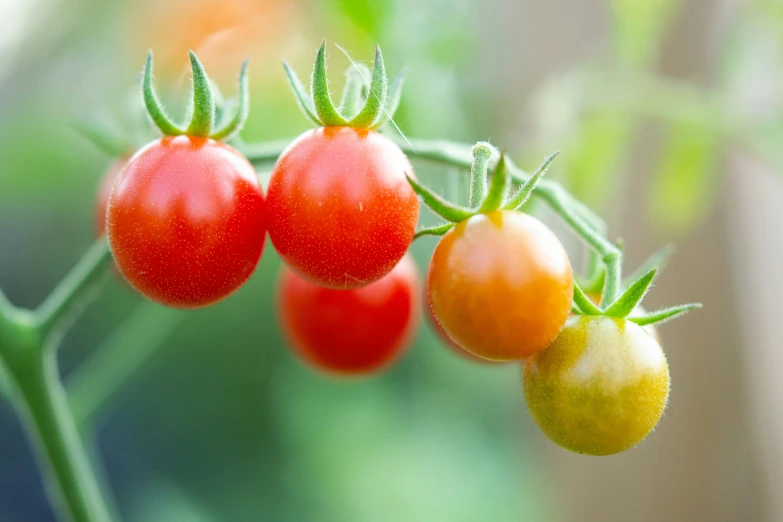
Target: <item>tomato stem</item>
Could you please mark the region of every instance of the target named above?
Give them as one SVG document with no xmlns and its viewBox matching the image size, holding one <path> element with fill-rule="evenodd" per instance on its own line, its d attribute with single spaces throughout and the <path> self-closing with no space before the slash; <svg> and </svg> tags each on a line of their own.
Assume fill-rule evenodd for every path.
<svg viewBox="0 0 783 522">
<path fill-rule="evenodd" d="M 72 318 L 89 298 L 93 295 L 107 273 L 112 259 L 111 253 L 105 239 L 98 239 L 77 264 L 55 288 L 51 293 L 35 311 L 35 318 L 39 329 L 45 337 L 55 337 L 64 330 L 63 323 Z"/>
<path fill-rule="evenodd" d="M 478 142 L 472 149 L 472 153 L 473 159 L 470 168 L 470 184 L 469 203 L 471 208 L 478 209 L 486 198 L 487 192 L 487 180 L 488 164 L 493 152 L 493 148 L 489 143 L 483 142 Z"/>
</svg>

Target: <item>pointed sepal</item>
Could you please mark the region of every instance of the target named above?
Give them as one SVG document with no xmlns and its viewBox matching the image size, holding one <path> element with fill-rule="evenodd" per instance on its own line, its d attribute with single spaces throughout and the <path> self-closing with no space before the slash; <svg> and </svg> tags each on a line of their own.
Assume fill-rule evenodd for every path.
<svg viewBox="0 0 783 522">
<path fill-rule="evenodd" d="M 692 310 L 702 308 L 702 304 L 698 303 L 692 303 L 671 307 L 639 317 L 629 317 L 626 319 L 640 326 L 644 326 L 666 322 L 681 316 Z"/>
<path fill-rule="evenodd" d="M 289 84 L 299 107 L 302 112 L 311 123 L 318 126 L 324 125 L 323 124 L 315 110 L 312 99 L 308 94 L 304 86 L 295 72 L 286 62 L 283 62 L 283 66 L 286 73 Z"/>
<path fill-rule="evenodd" d="M 613 303 L 605 310 L 604 314 L 611 317 L 622 318 L 629 316 L 633 311 L 641 302 L 651 285 L 657 272 L 657 268 L 653 268 L 640 278 L 631 284 L 625 292 Z"/>
<path fill-rule="evenodd" d="M 376 50 L 372 77 L 364 106 L 359 113 L 348 122 L 350 126 L 358 128 L 369 128 L 380 118 L 385 105 L 388 92 L 388 82 L 380 46 L 376 46 Z"/>
<path fill-rule="evenodd" d="M 325 41 L 322 41 L 317 53 L 311 79 L 311 90 L 314 107 L 320 121 L 325 126 L 347 126 L 348 122 L 337 110 L 334 105 L 329 90 L 326 72 L 325 45 Z"/>
<path fill-rule="evenodd" d="M 524 183 L 516 193 L 511 197 L 507 203 L 503 206 L 504 210 L 519 210 L 528 200 L 535 188 L 538 182 L 544 175 L 554 159 L 560 153 L 557 151 L 548 157 L 547 157 L 528 181 Z"/>
<path fill-rule="evenodd" d="M 575 280 L 574 283 L 573 304 L 581 315 L 602 315 L 601 311 L 598 307 L 586 294 L 579 284 Z"/>
<path fill-rule="evenodd" d="M 500 208 L 503 204 L 506 198 L 509 176 L 504 152 L 501 155 L 490 182 L 487 193 L 483 202 L 478 210 L 481 213 L 486 213 L 494 211 Z"/>
<path fill-rule="evenodd" d="M 153 60 L 152 51 L 149 51 L 147 57 L 143 74 L 142 85 L 142 92 L 144 104 L 151 119 L 163 134 L 169 136 L 185 134 L 185 130 L 174 123 L 164 110 L 153 88 Z"/>
<path fill-rule="evenodd" d="M 214 124 L 215 112 L 215 101 L 211 83 L 201 63 L 193 51 L 189 51 L 189 55 L 192 69 L 193 111 L 186 133 L 190 136 L 198 136 L 207 137 L 211 135 Z"/>
<path fill-rule="evenodd" d="M 414 239 L 424 236 L 428 235 L 435 236 L 442 236 L 457 225 L 454 223 L 446 223 L 441 225 L 420 229 L 414 234 Z"/>
<path fill-rule="evenodd" d="M 393 119 L 394 115 L 399 107 L 402 91 L 404 84 L 407 68 L 404 68 L 397 76 L 389 88 L 386 100 L 386 103 L 379 118 L 370 128 L 375 129 L 379 128 L 386 123 Z"/>
<path fill-rule="evenodd" d="M 414 191 L 419 195 L 424 203 L 435 213 L 450 222 L 457 223 L 469 218 L 474 215 L 473 211 L 454 204 L 446 200 L 418 182 L 417 180 L 406 173 L 407 178 Z"/>
<path fill-rule="evenodd" d="M 248 69 L 249 61 L 245 60 L 242 65 L 238 82 L 238 90 L 236 106 L 234 116 L 232 119 L 224 123 L 209 136 L 216 140 L 227 140 L 240 132 L 244 125 L 249 114 L 249 92 Z M 227 102 L 223 110 L 227 110 L 230 106 Z M 225 115 L 223 115 L 222 120 L 225 120 Z"/>
</svg>

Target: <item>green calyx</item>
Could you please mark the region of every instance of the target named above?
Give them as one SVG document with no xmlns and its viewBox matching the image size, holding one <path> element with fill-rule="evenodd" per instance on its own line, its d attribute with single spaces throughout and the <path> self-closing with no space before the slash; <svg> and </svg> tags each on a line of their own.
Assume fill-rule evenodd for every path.
<svg viewBox="0 0 783 522">
<path fill-rule="evenodd" d="M 616 318 L 624 318 L 639 325 L 644 326 L 667 321 L 680 316 L 694 309 L 701 308 L 701 304 L 695 303 L 675 306 L 637 317 L 633 314 L 650 288 L 655 277 L 659 271 L 658 266 L 653 266 L 639 277 L 628 284 L 624 291 L 615 301 L 600 307 L 593 302 L 578 283 L 574 281 L 573 312 L 580 315 L 599 316 L 606 316 Z"/>
<path fill-rule="evenodd" d="M 239 132 L 246 121 L 249 111 L 249 92 L 247 72 L 248 60 L 243 63 L 239 77 L 238 94 L 236 100 L 231 100 L 223 104 L 219 93 L 209 79 L 201 63 L 193 52 L 189 52 L 192 70 L 192 101 L 189 112 L 189 121 L 186 126 L 174 123 L 164 110 L 154 90 L 152 82 L 153 72 L 153 59 L 151 50 L 147 57 L 142 80 L 142 91 L 144 104 L 151 119 L 164 135 L 171 136 L 183 135 L 205 137 L 217 140 L 227 140 Z M 233 109 L 233 116 L 229 118 L 229 108 Z"/>
<path fill-rule="evenodd" d="M 361 64 L 353 63 L 346 73 L 346 81 L 339 107 L 335 106 L 331 97 L 326 72 L 325 40 L 318 49 L 311 79 L 310 96 L 306 91 L 304 86 L 296 74 L 287 63 L 283 64 L 292 90 L 299 106 L 306 117 L 314 124 L 320 126 L 347 126 L 355 128 L 376 129 L 390 121 L 399 104 L 404 78 L 404 71 L 400 73 L 390 87 L 389 84 L 380 47 L 376 47 L 373 71 Z"/>
<path fill-rule="evenodd" d="M 500 153 L 491 179 L 487 182 L 489 166 L 495 150 L 488 142 L 478 142 L 472 149 L 473 159 L 471 170 L 470 208 L 451 203 L 418 182 L 415 178 L 408 176 L 408 181 L 422 200 L 433 212 L 449 222 L 435 227 L 419 230 L 415 237 L 426 235 L 442 235 L 449 231 L 456 224 L 478 214 L 485 214 L 499 210 L 518 211 L 529 199 L 538 183 L 558 153 L 551 154 L 527 181 L 521 185 L 513 195 L 508 196 L 509 182 L 509 174 L 504 152 Z"/>
</svg>

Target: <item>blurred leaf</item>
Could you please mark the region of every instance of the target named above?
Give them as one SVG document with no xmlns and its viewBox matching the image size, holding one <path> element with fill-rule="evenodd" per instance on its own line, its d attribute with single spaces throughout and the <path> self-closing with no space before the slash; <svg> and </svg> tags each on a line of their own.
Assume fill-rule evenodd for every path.
<svg viewBox="0 0 783 522">
<path fill-rule="evenodd" d="M 611 5 L 613 18 L 614 44 L 619 60 L 626 65 L 633 66 L 648 66 L 656 58 L 665 31 L 681 3 L 676 0 L 612 0 Z"/>
<path fill-rule="evenodd" d="M 713 203 L 717 175 L 716 166 L 716 154 L 720 139 L 718 135 L 711 133 L 706 133 L 701 129 L 685 123 L 670 128 L 659 164 L 653 178 L 650 194 L 649 208 L 651 221 L 660 228 L 679 231 L 692 226 L 706 215 Z"/>
<path fill-rule="evenodd" d="M 592 207 L 605 208 L 616 191 L 612 189 L 617 179 L 618 171 L 626 156 L 632 138 L 635 125 L 634 119 L 621 112 L 603 112 L 591 113 L 581 121 L 576 141 L 572 146 L 562 158 L 567 161 L 564 168 L 568 187 L 576 197 Z"/>
<path fill-rule="evenodd" d="M 393 4 L 390 0 L 332 0 L 331 2 L 337 10 L 341 12 L 345 15 L 359 28 L 373 37 L 377 39 L 382 32 L 390 15 Z"/>
</svg>

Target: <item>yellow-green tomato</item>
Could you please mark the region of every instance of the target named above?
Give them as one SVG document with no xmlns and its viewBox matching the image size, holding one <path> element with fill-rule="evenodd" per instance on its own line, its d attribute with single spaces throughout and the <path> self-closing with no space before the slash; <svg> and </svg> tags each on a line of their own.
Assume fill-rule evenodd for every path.
<svg viewBox="0 0 783 522">
<path fill-rule="evenodd" d="M 535 422 L 552 441 L 573 452 L 592 455 L 610 455 L 624 451 L 638 444 L 653 430 L 663 413 L 668 399 L 670 380 L 666 358 L 656 339 L 638 325 L 627 320 L 598 316 L 577 316 L 569 319 L 562 331 L 549 347 L 529 358 L 524 366 L 524 388 L 527 405 Z"/>
</svg>

